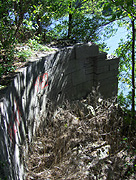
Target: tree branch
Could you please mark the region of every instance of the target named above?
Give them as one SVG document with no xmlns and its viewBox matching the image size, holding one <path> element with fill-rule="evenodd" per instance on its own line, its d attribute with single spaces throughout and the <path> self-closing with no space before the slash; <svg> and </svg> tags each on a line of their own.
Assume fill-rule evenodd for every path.
<svg viewBox="0 0 136 180">
<path fill-rule="evenodd" d="M 128 11 L 123 5 L 119 5 L 121 8 L 122 9 L 126 12 L 130 14 L 131 14 L 131 15 L 135 20 L 136 18 L 136 17 L 133 13 Z M 115 4 L 116 4 L 115 0 L 110 0 Z M 132 6 L 133 8 L 133 5 Z"/>
</svg>

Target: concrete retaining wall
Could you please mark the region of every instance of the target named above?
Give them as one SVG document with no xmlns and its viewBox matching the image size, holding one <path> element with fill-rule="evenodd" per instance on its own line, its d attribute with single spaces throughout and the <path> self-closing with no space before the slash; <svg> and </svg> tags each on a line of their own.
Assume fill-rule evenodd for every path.
<svg viewBox="0 0 136 180">
<path fill-rule="evenodd" d="M 56 104 L 61 103 L 65 99 L 78 99 L 82 97 L 87 95 L 91 90 L 93 86 L 97 86 L 100 82 L 100 91 L 102 95 L 106 98 L 114 96 L 117 94 L 117 84 L 118 64 L 119 60 L 117 58 L 113 59 L 107 59 L 107 54 L 99 52 L 98 46 L 94 45 L 84 44 L 78 44 L 73 47 L 69 47 L 47 56 L 38 61 L 34 62 L 22 71 L 13 81 L 9 87 L 5 91 L 3 95 L 0 100 L 0 111 L 1 109 L 0 118 L 0 178 L 3 179 L 7 177 L 8 180 L 20 180 L 25 179 L 24 172 L 23 159 L 24 151 L 22 145 L 27 143 L 31 141 L 32 137 L 35 133 L 40 124 L 46 125 L 46 118 L 49 111 L 48 104 L 48 100 Z M 2 90 L 0 92 L 2 95 Z"/>
</svg>

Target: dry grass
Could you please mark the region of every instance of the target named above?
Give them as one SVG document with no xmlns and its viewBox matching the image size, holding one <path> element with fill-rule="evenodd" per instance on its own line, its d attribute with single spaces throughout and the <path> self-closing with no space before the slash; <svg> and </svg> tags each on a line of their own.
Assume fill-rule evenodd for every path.
<svg viewBox="0 0 136 180">
<path fill-rule="evenodd" d="M 43 132 L 39 130 L 39 134 L 31 144 L 29 147 L 29 151 L 27 156 L 25 157 L 27 173 L 26 174 L 26 180 L 33 180 L 31 179 L 40 180 L 82 180 L 105 179 L 109 180 L 124 179 L 135 179 L 136 161 L 135 150 L 136 152 L 136 138 L 132 135 L 133 133 L 124 136 L 123 129 L 124 125 L 123 116 L 124 116 L 122 111 L 116 103 L 115 101 L 105 101 L 93 95 L 93 98 L 89 95 L 86 100 L 76 101 L 70 104 L 67 101 L 62 107 L 58 107 L 56 111 L 51 113 L 50 120 Z M 93 101 L 93 108 L 91 105 Z"/>
</svg>

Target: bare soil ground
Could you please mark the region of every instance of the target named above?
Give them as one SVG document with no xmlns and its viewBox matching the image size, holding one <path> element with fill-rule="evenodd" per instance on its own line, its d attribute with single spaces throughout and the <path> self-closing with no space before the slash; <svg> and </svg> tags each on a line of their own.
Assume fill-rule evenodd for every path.
<svg viewBox="0 0 136 180">
<path fill-rule="evenodd" d="M 76 101 L 71 104 L 67 102 L 61 107 L 58 107 L 56 111 L 52 113 L 52 117 L 48 118 L 45 130 L 40 128 L 34 140 L 29 146 L 28 154 L 25 158 L 26 168 L 26 180 L 99 180 L 134 180 L 136 176 L 136 142 L 135 131 L 130 131 L 128 126 L 124 122 L 124 113 L 115 102 L 105 101 L 99 98 L 95 98 L 94 106 L 91 106 L 90 100 L 91 100 L 89 95 L 87 98 L 81 101 Z"/>
</svg>

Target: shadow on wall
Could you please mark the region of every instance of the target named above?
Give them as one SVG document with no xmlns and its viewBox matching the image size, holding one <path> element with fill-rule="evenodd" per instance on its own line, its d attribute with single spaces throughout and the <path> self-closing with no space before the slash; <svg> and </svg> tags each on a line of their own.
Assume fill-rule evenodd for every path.
<svg viewBox="0 0 136 180">
<path fill-rule="evenodd" d="M 47 122 L 48 123 L 50 111 L 50 104 L 53 104 L 52 108 L 55 110 L 56 105 L 60 104 L 66 99 L 72 100 L 80 98 L 86 95 L 91 91 L 92 87 L 96 85 L 100 82 L 105 82 L 104 86 L 107 85 L 110 87 L 109 83 L 111 79 L 116 83 L 116 87 L 106 90 L 106 95 L 111 96 L 112 93 L 117 94 L 117 83 L 118 63 L 118 58 L 110 61 L 106 59 L 106 53 L 99 53 L 98 46 L 94 45 L 83 44 L 79 44 L 72 47 L 65 48 L 53 54 L 47 56 L 38 61 L 32 63 L 19 74 L 17 76 L 6 90 L 4 95 L 0 100 L 0 107 L 1 111 L 0 118 L 0 178 L 2 179 L 15 180 L 19 180 L 24 179 L 25 173 L 23 161 L 24 157 L 24 153 L 23 144 L 27 148 L 28 143 L 32 140 L 32 136 L 35 134 L 38 127 L 46 127 Z M 101 91 L 103 91 L 105 87 L 101 87 Z"/>
<path fill-rule="evenodd" d="M 17 76 L 11 84 L 9 88 L 5 90 L 5 94 L 3 96 L 0 101 L 0 107 L 1 111 L 0 122 L 1 123 L 0 130 L 0 178 L 5 179 L 24 179 L 23 158 L 23 151 L 22 146 L 28 140 L 30 142 L 34 133 L 35 135 L 36 129 L 41 123 L 41 115 L 43 121 L 46 121 L 46 115 L 47 117 L 49 106 L 48 108 L 49 102 L 47 95 L 49 91 L 49 96 L 55 102 L 57 98 L 57 94 L 59 90 L 54 86 L 58 80 L 59 75 L 59 71 L 57 67 L 59 62 L 58 62 L 63 56 L 63 61 L 65 61 L 65 56 L 61 54 L 63 54 L 65 50 L 54 54 L 50 55 L 39 61 L 35 62 L 28 67 L 23 69 L 25 70 Z M 54 93 L 50 93 L 52 88 L 54 89 Z M 54 72 L 57 70 L 57 73 Z"/>
</svg>

